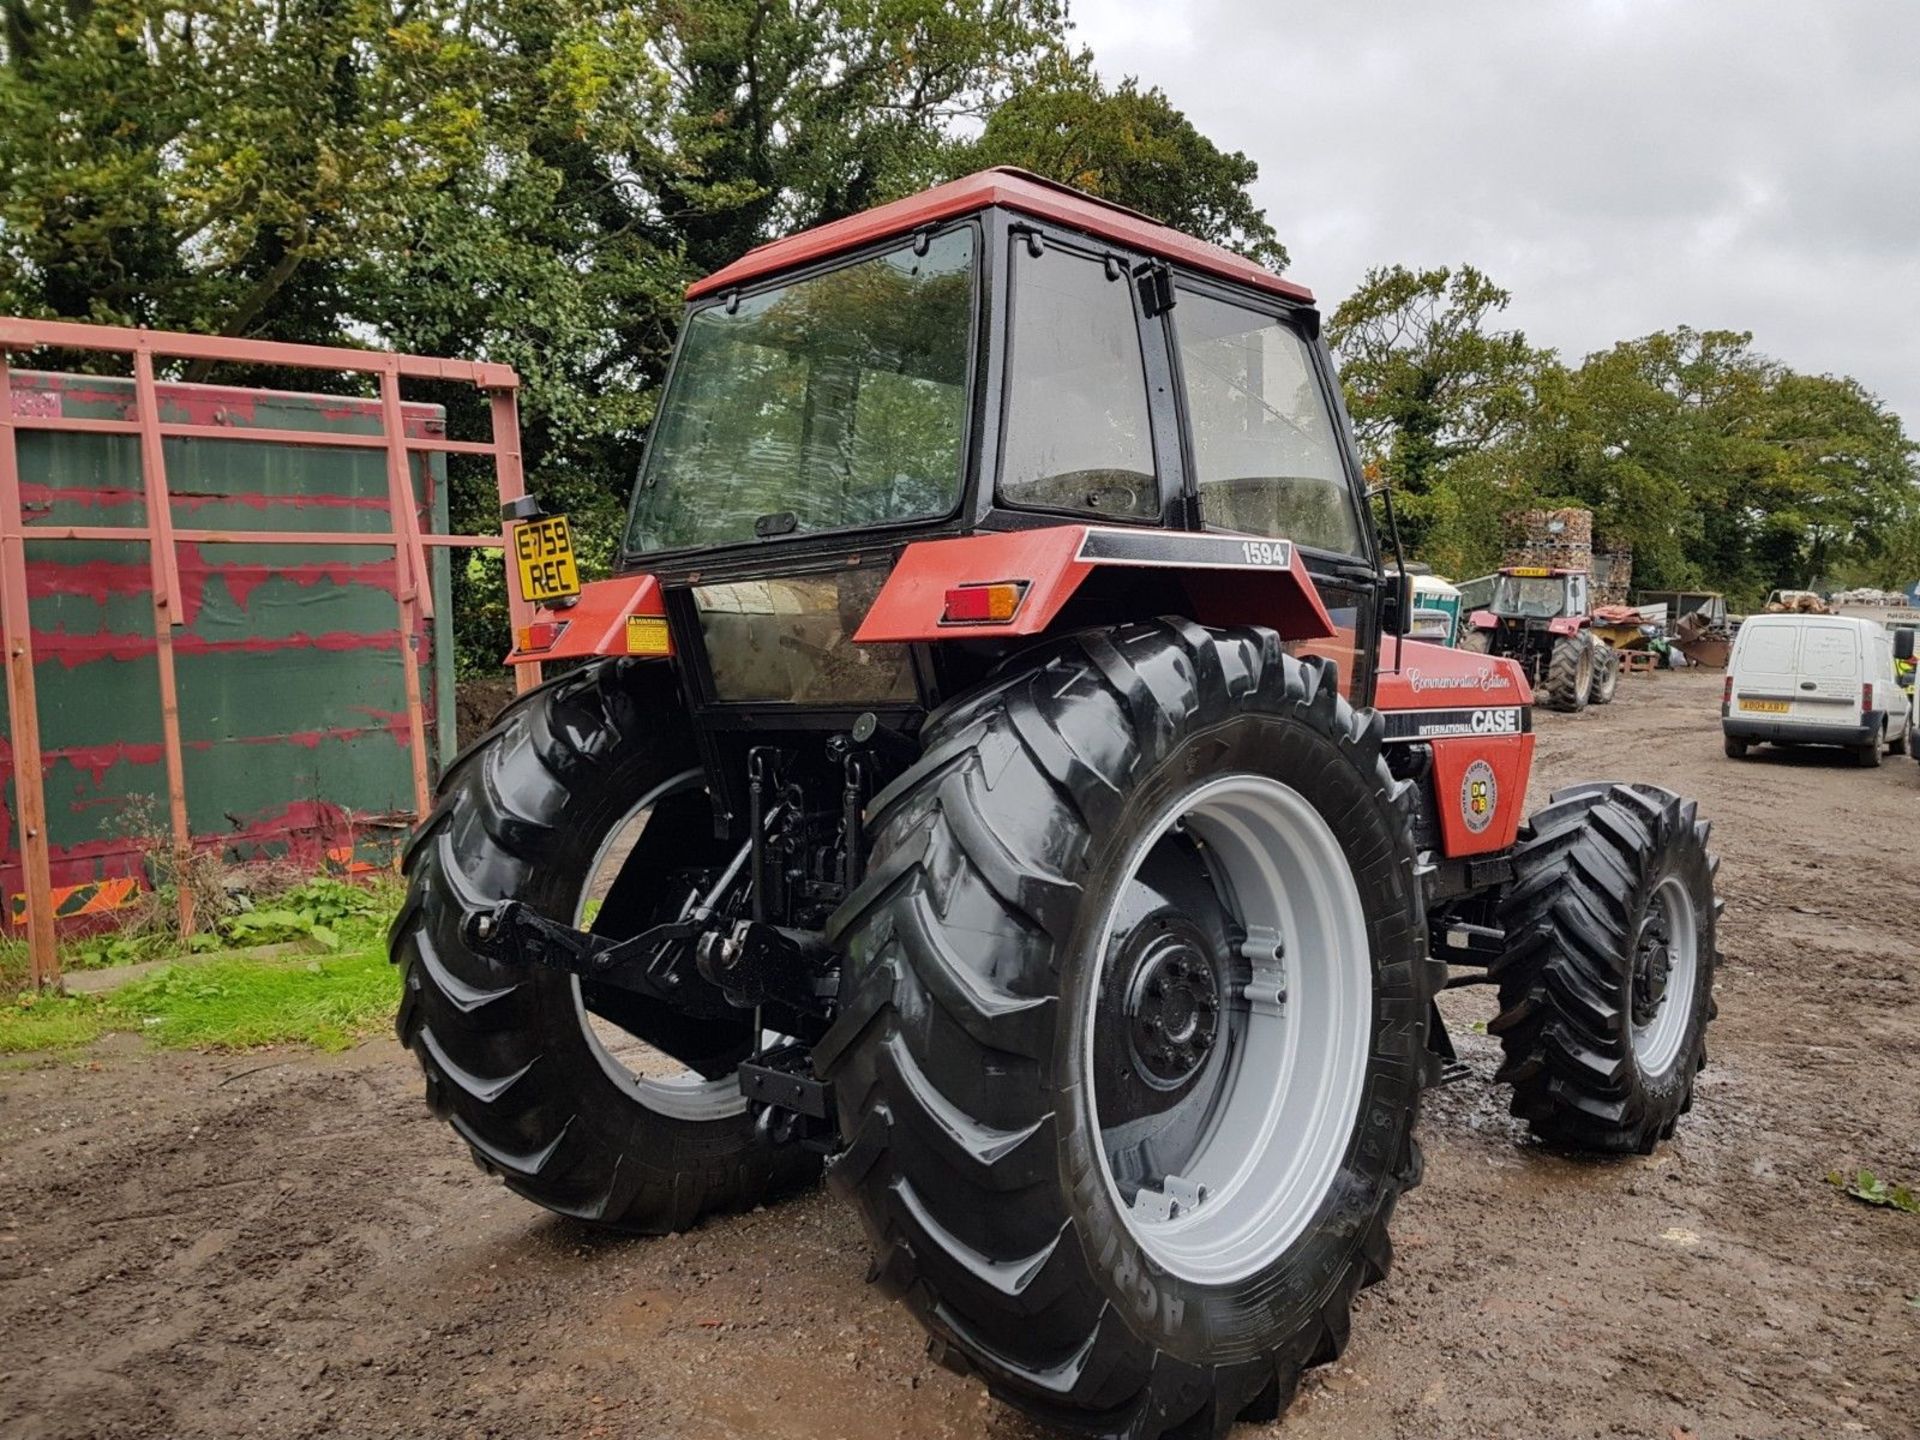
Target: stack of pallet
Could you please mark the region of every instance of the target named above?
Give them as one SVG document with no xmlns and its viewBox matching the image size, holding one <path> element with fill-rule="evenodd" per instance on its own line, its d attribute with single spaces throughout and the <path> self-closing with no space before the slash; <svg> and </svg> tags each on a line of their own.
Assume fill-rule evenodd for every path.
<svg viewBox="0 0 1920 1440">
<path fill-rule="evenodd" d="M 1592 558 L 1592 603 L 1596 608 L 1604 606 L 1624 606 L 1629 602 L 1633 567 L 1633 555 L 1630 548 L 1610 550 L 1596 550 Z"/>
<path fill-rule="evenodd" d="M 1529 510 L 1510 512 L 1505 518 L 1506 532 L 1503 566 L 1539 566 L 1590 572 L 1593 563 L 1592 518 L 1590 510 L 1576 508 Z"/>
</svg>

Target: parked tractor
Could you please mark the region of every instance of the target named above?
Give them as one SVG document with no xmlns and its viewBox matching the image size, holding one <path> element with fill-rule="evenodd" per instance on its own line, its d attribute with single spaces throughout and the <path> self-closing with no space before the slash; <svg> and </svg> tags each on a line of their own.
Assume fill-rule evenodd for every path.
<svg viewBox="0 0 1920 1440">
<path fill-rule="evenodd" d="M 1555 711 L 1574 712 L 1613 700 L 1620 665 L 1617 653 L 1593 632 L 1589 599 L 1589 577 L 1586 571 L 1540 566 L 1508 566 L 1497 572 L 1489 606 L 1473 612 L 1461 647 L 1473 652 L 1511 658 L 1520 665 L 1537 694 Z"/>
<path fill-rule="evenodd" d="M 406 983 L 397 1029 L 424 1069 L 430 1106 L 511 1190 L 556 1212 L 632 1232 L 675 1232 L 828 1174 L 865 1223 L 875 1281 L 919 1317 L 940 1360 L 1034 1417 L 1083 1434 L 1191 1437 L 1281 1412 L 1306 1369 L 1342 1353 L 1356 1291 L 1388 1274 L 1392 1210 L 1422 1173 L 1415 1124 L 1422 1088 L 1458 1071 L 1435 998 L 1448 985 L 1490 985 L 1513 1110 L 1553 1146 L 1644 1154 L 1675 1129 L 1704 1060 L 1716 953 L 1715 861 L 1693 803 L 1642 782 L 1583 784 L 1521 819 L 1534 743 L 1526 666 L 1405 639 L 1412 597 L 1375 525 L 1312 295 L 1294 283 L 1127 210 L 1002 169 L 765 246 L 695 285 L 637 483 L 617 578 L 578 588 L 566 520 L 516 506 L 510 552 L 541 611 L 511 658 L 574 663 L 517 701 L 450 768 L 405 861 L 411 889 L 391 940 Z"/>
</svg>

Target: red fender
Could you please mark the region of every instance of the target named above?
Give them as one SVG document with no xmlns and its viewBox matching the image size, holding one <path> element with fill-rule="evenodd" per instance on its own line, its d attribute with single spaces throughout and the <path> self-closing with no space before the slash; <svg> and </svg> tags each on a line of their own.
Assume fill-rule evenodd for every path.
<svg viewBox="0 0 1920 1440">
<path fill-rule="evenodd" d="M 1291 541 L 1135 528 L 1062 525 L 911 543 L 906 547 L 854 637 L 856 643 L 921 642 L 975 638 L 1035 636 L 1044 632 L 1088 575 L 1098 568 L 1150 568 L 1177 572 L 1187 593 L 1193 618 L 1209 625 L 1262 624 L 1289 640 L 1333 639 L 1336 629 L 1309 574 L 1299 565 Z M 1012 615 L 1003 621 L 958 624 L 947 619 L 949 589 L 1009 583 L 1021 590 Z"/>
<path fill-rule="evenodd" d="M 664 656 L 671 653 L 659 580 L 649 574 L 630 574 L 584 585 L 576 603 L 564 608 L 545 606 L 535 609 L 533 622 L 514 633 L 514 649 L 505 657 L 508 664 L 614 655 Z"/>
</svg>

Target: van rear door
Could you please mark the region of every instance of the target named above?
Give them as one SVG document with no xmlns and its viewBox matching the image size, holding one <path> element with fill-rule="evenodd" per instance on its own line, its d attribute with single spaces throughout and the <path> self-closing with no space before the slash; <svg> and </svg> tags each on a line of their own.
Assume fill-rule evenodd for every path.
<svg viewBox="0 0 1920 1440">
<path fill-rule="evenodd" d="M 1792 719 L 1825 724 L 1855 724 L 1861 707 L 1862 685 L 1867 676 L 1862 627 L 1833 620 L 1811 619 L 1804 622 L 1800 639 L 1798 677 L 1790 715 Z"/>
<path fill-rule="evenodd" d="M 1864 671 L 1859 628 L 1846 622 L 1816 617 L 1795 617 L 1790 620 L 1751 622 L 1742 633 L 1742 649 L 1736 663 L 1734 710 L 1745 715 L 1763 715 L 1779 721 L 1829 725 L 1856 724 Z"/>
</svg>

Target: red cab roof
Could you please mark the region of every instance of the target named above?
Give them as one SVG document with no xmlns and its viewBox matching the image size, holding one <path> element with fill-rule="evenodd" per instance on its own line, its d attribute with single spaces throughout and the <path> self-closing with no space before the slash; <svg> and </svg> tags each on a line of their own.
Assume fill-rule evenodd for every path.
<svg viewBox="0 0 1920 1440">
<path fill-rule="evenodd" d="M 1312 291 L 1267 270 L 1225 248 L 1185 234 L 1137 212 L 1015 168 L 1000 166 L 940 185 L 918 194 L 766 244 L 688 287 L 687 299 L 698 298 L 988 207 L 1003 206 L 1043 220 L 1056 222 L 1176 264 L 1296 300 L 1312 302 Z"/>
</svg>

